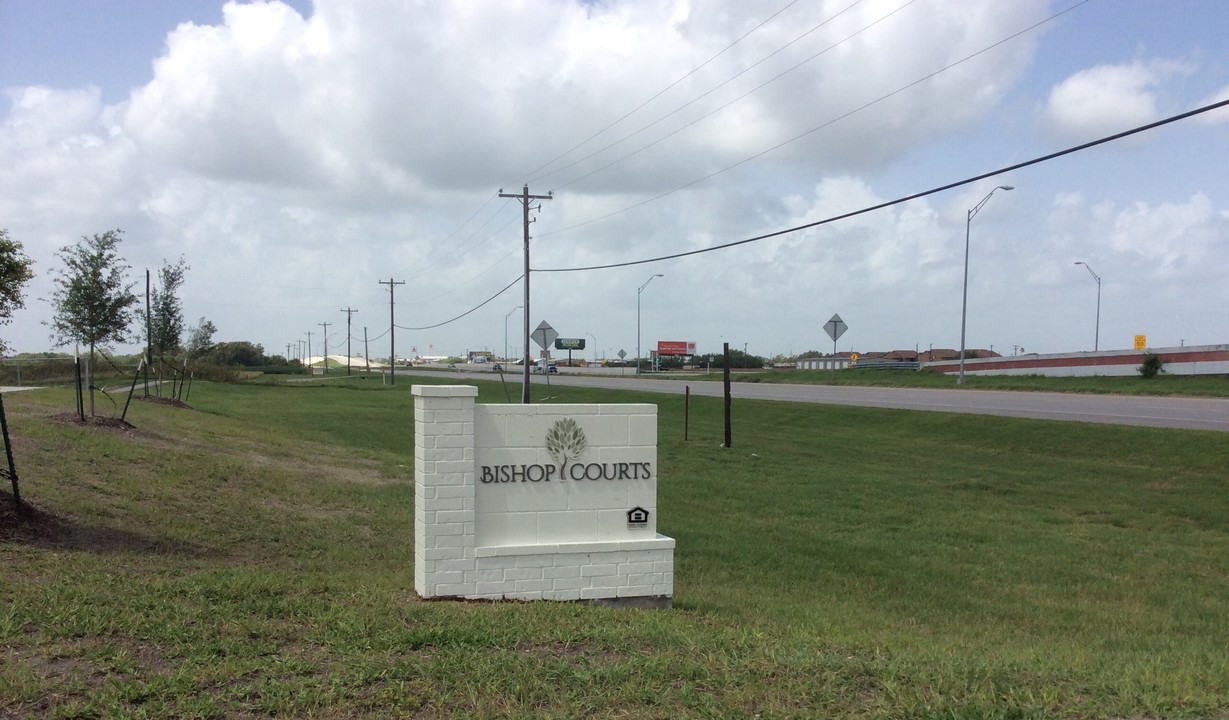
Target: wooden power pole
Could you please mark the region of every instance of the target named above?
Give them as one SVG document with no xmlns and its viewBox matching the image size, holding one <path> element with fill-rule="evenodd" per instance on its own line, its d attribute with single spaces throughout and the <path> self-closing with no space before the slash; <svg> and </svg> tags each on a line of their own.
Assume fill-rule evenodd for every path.
<svg viewBox="0 0 1229 720">
<path fill-rule="evenodd" d="M 394 301 L 395 287 L 398 285 L 404 285 L 405 281 L 394 281 L 391 276 L 389 281 L 377 281 L 381 284 L 388 285 L 390 294 L 390 384 L 395 384 L 395 336 Z"/>
<path fill-rule="evenodd" d="M 540 202 L 537 207 L 531 207 L 530 200 L 542 200 L 553 199 L 553 192 L 543 195 L 530 195 L 526 184 L 520 194 L 499 192 L 499 197 L 516 198 L 521 202 L 523 208 L 524 286 L 524 332 L 523 339 L 524 343 L 522 404 L 530 404 L 530 363 L 529 359 L 530 347 L 530 275 L 529 228 L 531 221 L 529 214 L 531 210 L 536 210 L 541 208 Z"/>
</svg>

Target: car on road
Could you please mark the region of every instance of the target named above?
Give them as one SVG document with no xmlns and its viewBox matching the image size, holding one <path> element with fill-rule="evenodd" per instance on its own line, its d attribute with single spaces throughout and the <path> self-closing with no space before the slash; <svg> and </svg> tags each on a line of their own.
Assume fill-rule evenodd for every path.
<svg viewBox="0 0 1229 720">
<path fill-rule="evenodd" d="M 497 363 L 495 363 L 492 367 L 492 372 L 502 372 L 503 369 L 501 364 Z"/>
<path fill-rule="evenodd" d="M 551 364 L 545 367 L 535 364 L 533 368 L 533 372 L 538 373 L 548 373 L 557 374 L 559 370 L 555 364 Z"/>
</svg>

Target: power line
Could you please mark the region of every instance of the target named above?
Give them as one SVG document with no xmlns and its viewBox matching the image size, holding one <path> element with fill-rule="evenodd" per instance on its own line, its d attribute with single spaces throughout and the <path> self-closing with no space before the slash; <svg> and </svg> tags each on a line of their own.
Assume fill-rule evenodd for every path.
<svg viewBox="0 0 1229 720">
<path fill-rule="evenodd" d="M 613 148 L 673 116 L 732 82 L 858 5 L 862 0 L 857 1 L 819 23 L 767 55 L 736 73 L 725 80 L 644 126 L 593 152 L 553 171 L 544 177 L 549 177 Z M 828 47 L 735 99 L 709 112 L 656 140 L 594 170 L 557 185 L 555 189 L 562 189 L 604 170 L 657 144 L 708 117 L 721 111 L 795 69 L 846 42 L 912 4 L 917 0 L 908 0 L 905 4 L 859 30 Z"/>
<path fill-rule="evenodd" d="M 395 326 L 400 329 L 411 331 L 418 331 L 434 329 L 451 323 L 461 319 L 469 315 L 488 304 L 503 294 L 521 280 L 520 275 L 493 295 L 474 307 L 448 320 L 436 324 L 418 327 L 413 327 Z"/>
<path fill-rule="evenodd" d="M 628 111 L 623 115 L 605 126 L 594 133 L 588 138 L 525 174 L 525 178 L 533 179 L 534 174 L 546 168 L 592 141 L 617 125 L 627 119 L 646 106 L 701 70 L 702 69 L 730 50 L 736 45 L 774 19 L 786 10 L 796 4 L 798 0 L 791 0 L 791 1 L 729 44 L 721 50 L 712 56 L 660 90 L 634 108 Z M 546 175 L 541 177 L 547 177 L 571 166 L 576 163 L 572 163 L 559 168 L 557 168 Z M 663 117 L 647 126 L 635 132 L 641 132 L 665 117 Z M 856 0 L 850 7 L 858 4 L 863 0 Z M 600 152 L 608 148 L 603 148 L 595 152 Z M 676 112 L 682 109 L 681 107 L 671 113 Z M 588 157 L 579 160 L 582 161 Z"/>
<path fill-rule="evenodd" d="M 542 237 L 561 233 L 594 223 L 651 203 L 722 174 L 788 145 L 897 95 L 1037 28 L 1091 1 L 1081 0 L 1075 4 L 1036 23 L 943 67 L 933 71 L 905 85 L 780 143 L 742 159 L 730 165 L 624 208 L 546 233 Z M 724 108 L 723 106 L 664 137 L 600 169 L 604 169 L 665 140 Z M 728 103 L 739 102 L 745 95 Z"/>
<path fill-rule="evenodd" d="M 644 259 L 603 265 L 571 268 L 534 269 L 533 272 L 573 272 L 616 268 L 650 263 L 707 253 L 781 236 L 846 219 L 935 194 L 1051 160 L 1147 131 L 1229 105 L 1229 100 L 1222 100 L 1196 109 L 1092 141 L 985 173 L 892 200 L 817 221 L 741 240 L 701 249 Z"/>
</svg>

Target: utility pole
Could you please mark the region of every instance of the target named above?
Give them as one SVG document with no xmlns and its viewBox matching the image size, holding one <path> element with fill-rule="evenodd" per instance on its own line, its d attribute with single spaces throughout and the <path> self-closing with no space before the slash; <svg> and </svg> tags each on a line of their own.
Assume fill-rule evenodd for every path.
<svg viewBox="0 0 1229 720">
<path fill-rule="evenodd" d="M 523 206 L 524 279 L 524 340 L 522 404 L 530 404 L 530 363 L 529 359 L 530 325 L 530 275 L 529 228 L 531 221 L 529 216 L 530 210 L 541 210 L 540 202 L 536 208 L 530 205 L 530 200 L 540 200 L 553 199 L 553 191 L 545 195 L 530 195 L 526 183 L 521 194 L 505 193 L 500 189 L 499 197 L 517 198 Z"/>
<path fill-rule="evenodd" d="M 287 364 L 289 364 L 292 358 L 291 353 L 291 347 L 292 343 L 287 343 L 286 348 L 286 356 Z"/>
<path fill-rule="evenodd" d="M 309 370 L 310 372 L 310 361 L 312 349 L 311 338 L 311 332 L 309 331 L 305 334 L 307 334 L 307 361 Z"/>
<path fill-rule="evenodd" d="M 351 347 L 350 343 L 351 339 L 351 320 L 352 316 L 357 310 L 349 308 L 346 308 L 339 311 L 347 313 L 347 375 L 351 375 L 351 366 L 350 361 L 351 351 Z"/>
<path fill-rule="evenodd" d="M 151 313 L 151 281 L 150 272 L 147 268 L 146 273 L 146 319 L 147 341 L 145 371 L 145 384 L 144 393 L 145 397 L 149 397 L 149 367 L 152 362 L 152 336 Z"/>
<path fill-rule="evenodd" d="M 368 344 L 368 330 L 366 326 L 364 326 L 364 352 L 366 367 L 365 372 L 370 373 L 370 360 Z"/>
<path fill-rule="evenodd" d="M 327 328 L 330 323 L 324 322 L 319 324 L 323 327 L 323 373 L 327 375 L 328 369 L 328 356 L 327 333 Z"/>
<path fill-rule="evenodd" d="M 394 303 L 395 287 L 398 285 L 404 285 L 405 281 L 395 281 L 391 276 L 389 281 L 378 281 L 379 284 L 388 285 L 390 294 L 390 384 L 395 385 L 395 334 Z"/>
</svg>

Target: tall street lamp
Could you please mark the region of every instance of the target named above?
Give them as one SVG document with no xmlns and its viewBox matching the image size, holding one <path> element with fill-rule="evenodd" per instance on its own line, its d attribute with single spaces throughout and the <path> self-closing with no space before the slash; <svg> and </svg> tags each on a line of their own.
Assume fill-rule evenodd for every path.
<svg viewBox="0 0 1229 720">
<path fill-rule="evenodd" d="M 508 356 L 508 320 L 511 314 L 512 314 L 517 310 L 522 308 L 522 305 L 518 305 L 508 312 L 505 316 L 505 338 L 503 360 L 506 363 Z"/>
<path fill-rule="evenodd" d="M 964 384 L 965 370 L 966 327 L 967 321 L 967 296 L 969 253 L 969 242 L 971 221 L 997 190 L 1001 189 L 1007 191 L 1013 190 L 1014 186 L 1002 185 L 993 189 L 978 203 L 972 209 L 968 210 L 966 224 L 966 242 L 964 262 L 964 283 L 962 305 L 962 319 L 958 384 Z"/>
<path fill-rule="evenodd" d="M 641 375 L 641 346 L 640 342 L 641 338 L 641 311 L 640 313 L 641 303 L 640 296 L 643 291 L 651 282 L 655 278 L 665 276 L 661 274 L 654 274 L 638 289 L 637 296 L 637 356 L 636 375 Z"/>
<path fill-rule="evenodd" d="M 597 352 L 597 340 L 596 336 L 591 333 L 586 333 L 586 335 L 593 339 L 593 347 L 594 359 L 595 363 L 598 359 Z"/>
<path fill-rule="evenodd" d="M 1088 264 L 1082 261 L 1077 261 L 1073 264 L 1084 266 L 1096 281 L 1097 285 L 1097 297 L 1095 335 L 1094 344 L 1094 353 L 1099 349 L 1099 314 L 1101 290 L 1101 277 L 1096 274 Z"/>
</svg>

